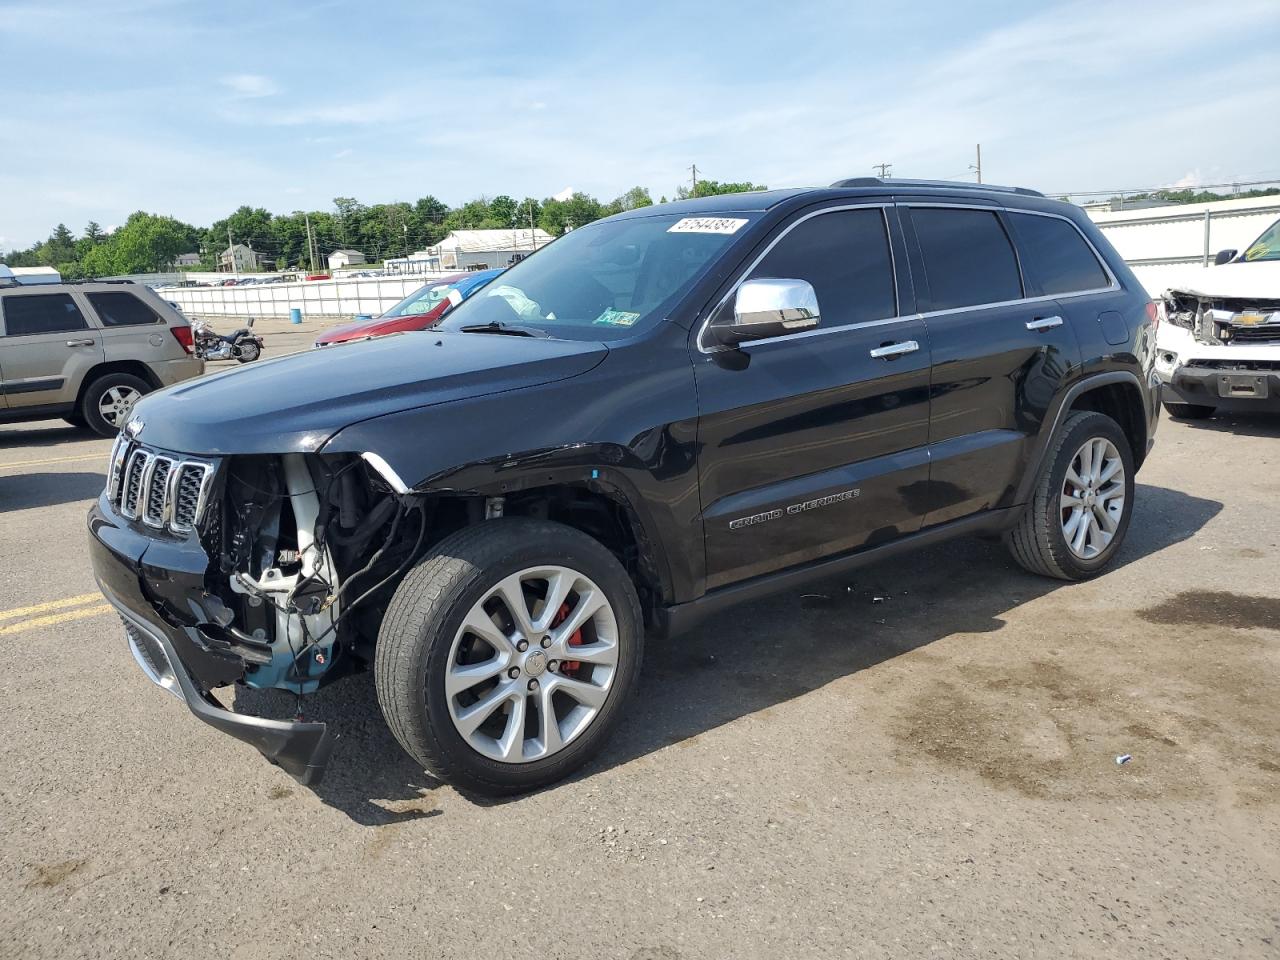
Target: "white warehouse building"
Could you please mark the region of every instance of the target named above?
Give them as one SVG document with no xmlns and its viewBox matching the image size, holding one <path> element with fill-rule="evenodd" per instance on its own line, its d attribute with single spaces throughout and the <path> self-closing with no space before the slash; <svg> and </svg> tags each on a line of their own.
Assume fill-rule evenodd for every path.
<svg viewBox="0 0 1280 960">
<path fill-rule="evenodd" d="M 491 229 L 487 230 L 454 230 L 427 253 L 438 255 L 440 268 L 446 270 L 477 270 L 510 266 L 527 255 L 551 242 L 554 238 L 542 229 Z"/>
</svg>

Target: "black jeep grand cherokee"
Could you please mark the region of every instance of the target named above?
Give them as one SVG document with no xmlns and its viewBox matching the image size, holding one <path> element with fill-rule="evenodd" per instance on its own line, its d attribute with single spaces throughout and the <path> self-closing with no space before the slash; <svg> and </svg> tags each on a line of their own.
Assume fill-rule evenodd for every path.
<svg viewBox="0 0 1280 960">
<path fill-rule="evenodd" d="M 142 400 L 112 454 L 108 485 L 89 517 L 94 567 L 104 593 L 119 609 L 138 665 L 206 722 L 253 745 L 304 783 L 321 777 L 332 742 L 324 724 L 263 719 L 226 711 L 211 691 L 233 683 L 305 693 L 371 665 L 383 714 L 403 748 L 438 776 L 481 793 L 519 792 L 561 778 L 601 749 L 636 681 L 645 633 L 674 634 L 729 604 L 958 534 L 1002 532 L 1021 566 L 1070 581 L 1098 574 L 1117 554 L 1132 513 L 1135 475 L 1152 445 L 1157 409 L 1153 362 L 1155 311 L 1135 278 L 1081 211 L 1028 190 L 908 181 L 850 180 L 822 189 L 759 192 L 647 207 L 577 229 L 515 266 L 433 329 L 279 359 L 171 388 Z"/>
</svg>

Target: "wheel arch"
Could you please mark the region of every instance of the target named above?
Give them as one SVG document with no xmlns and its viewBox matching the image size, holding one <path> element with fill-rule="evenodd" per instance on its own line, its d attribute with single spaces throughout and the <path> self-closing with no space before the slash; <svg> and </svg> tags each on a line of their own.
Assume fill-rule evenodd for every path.
<svg viewBox="0 0 1280 960">
<path fill-rule="evenodd" d="M 80 384 L 75 401 L 75 410 L 79 410 L 89 386 L 105 375 L 113 373 L 121 373 L 135 376 L 147 383 L 152 390 L 158 389 L 163 385 L 146 364 L 137 360 L 119 360 L 104 362 L 96 365 L 87 371 Z"/>
<path fill-rule="evenodd" d="M 1142 383 L 1135 373 L 1125 370 L 1093 374 L 1075 382 L 1065 389 L 1057 400 L 1052 418 L 1047 418 L 1039 436 L 1033 454 L 1019 486 L 1017 503 L 1025 503 L 1030 496 L 1048 454 L 1052 440 L 1062 422 L 1071 412 L 1083 410 L 1103 413 L 1116 421 L 1128 439 L 1133 454 L 1135 469 L 1141 466 L 1148 449 L 1148 425 L 1150 417 Z"/>
</svg>

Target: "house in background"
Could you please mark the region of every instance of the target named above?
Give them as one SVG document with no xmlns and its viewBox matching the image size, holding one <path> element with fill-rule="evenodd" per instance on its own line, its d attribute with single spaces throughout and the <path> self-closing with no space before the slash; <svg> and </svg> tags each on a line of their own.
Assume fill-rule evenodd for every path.
<svg viewBox="0 0 1280 960">
<path fill-rule="evenodd" d="M 455 230 L 448 234 L 437 247 L 428 248 L 428 252 L 438 254 L 441 268 L 445 270 L 478 270 L 507 267 L 555 239 L 542 229 L 486 229 L 482 230 Z"/>
<path fill-rule="evenodd" d="M 331 271 L 359 265 L 363 265 L 367 263 L 365 255 L 359 251 L 347 249 L 339 249 L 331 253 L 327 259 L 328 266 Z"/>
<path fill-rule="evenodd" d="M 200 262 L 200 256 L 198 252 L 182 253 L 174 258 L 173 265 L 176 268 L 181 269 L 199 266 Z"/>
<path fill-rule="evenodd" d="M 231 272 L 235 273 L 255 271 L 260 268 L 259 255 L 246 245 L 237 243 L 222 252 L 219 256 L 218 272 Z"/>
</svg>

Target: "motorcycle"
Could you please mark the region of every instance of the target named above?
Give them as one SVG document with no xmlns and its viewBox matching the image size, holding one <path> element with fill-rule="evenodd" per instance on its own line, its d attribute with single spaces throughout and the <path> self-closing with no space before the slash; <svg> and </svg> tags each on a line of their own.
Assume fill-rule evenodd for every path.
<svg viewBox="0 0 1280 960">
<path fill-rule="evenodd" d="M 261 337 L 252 332 L 254 318 L 248 318 L 246 326 L 226 335 L 219 335 L 211 329 L 206 321 L 198 321 L 192 325 L 195 355 L 207 361 L 234 359 L 242 364 L 257 360 L 261 354 L 263 342 Z"/>
</svg>

